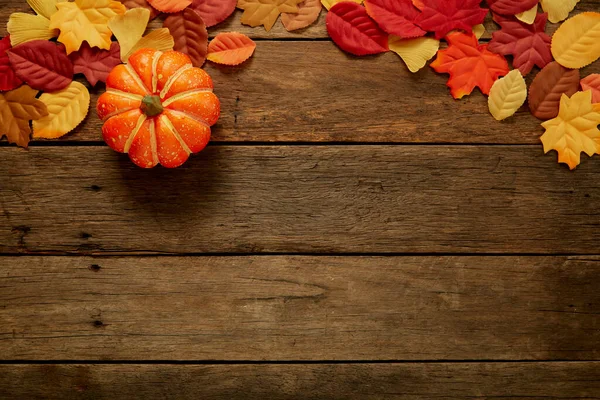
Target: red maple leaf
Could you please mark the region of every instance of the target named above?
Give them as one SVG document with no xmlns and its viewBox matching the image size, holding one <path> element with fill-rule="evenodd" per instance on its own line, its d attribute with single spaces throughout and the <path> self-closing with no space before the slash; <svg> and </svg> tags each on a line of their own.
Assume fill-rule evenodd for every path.
<svg viewBox="0 0 600 400">
<path fill-rule="evenodd" d="M 440 39 L 453 30 L 463 30 L 469 33 L 472 33 L 472 27 L 483 22 L 489 10 L 480 7 L 481 0 L 413 0 L 413 4 L 423 12 L 416 18 L 416 24 L 426 31 L 435 32 L 435 38 Z"/>
<path fill-rule="evenodd" d="M 421 13 L 416 9 L 411 0 L 365 0 L 365 8 L 370 17 L 374 19 L 385 32 L 404 38 L 411 38 L 424 36 L 427 33 L 415 24 L 416 19 Z"/>
<path fill-rule="evenodd" d="M 524 12 L 531 9 L 538 4 L 539 0 L 487 0 L 488 4 L 494 13 L 499 14 L 511 16 Z"/>
<path fill-rule="evenodd" d="M 0 41 L 0 91 L 9 91 L 21 86 L 23 82 L 18 78 L 13 69 L 10 63 L 7 51 L 11 49 L 10 37 L 8 35 Z"/>
<path fill-rule="evenodd" d="M 121 63 L 120 52 L 120 45 L 116 42 L 112 42 L 111 46 L 109 50 L 102 50 L 96 47 L 92 48 L 86 43 L 82 45 L 79 51 L 70 54 L 69 57 L 73 63 L 75 73 L 84 74 L 89 83 L 94 87 L 98 81 L 105 82 L 113 68 Z"/>
<path fill-rule="evenodd" d="M 547 13 L 537 15 L 535 21 L 531 26 L 512 17 L 505 17 L 498 15 L 494 15 L 494 20 L 502 26 L 501 30 L 493 33 L 492 39 L 488 47 L 490 51 L 503 55 L 514 55 L 513 66 L 519 69 L 524 76 L 530 73 L 535 64 L 540 68 L 544 67 L 553 60 L 551 49 L 551 38 L 545 33 L 545 29 L 548 17 Z"/>
<path fill-rule="evenodd" d="M 469 35 L 462 33 L 453 33 L 446 37 L 449 44 L 448 49 L 439 51 L 436 59 L 430 66 L 437 72 L 451 74 L 446 86 L 451 87 L 451 93 L 454 98 L 458 99 L 472 93 L 475 87 L 479 87 L 483 93 L 487 95 L 495 81 L 500 77 L 506 75 L 509 71 L 508 63 L 503 56 L 490 52 L 485 45 L 480 45 L 474 34 Z"/>
</svg>

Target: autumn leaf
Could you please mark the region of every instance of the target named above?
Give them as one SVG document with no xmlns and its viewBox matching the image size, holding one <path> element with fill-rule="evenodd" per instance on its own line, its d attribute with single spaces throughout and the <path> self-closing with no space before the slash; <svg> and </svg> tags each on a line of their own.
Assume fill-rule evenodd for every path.
<svg viewBox="0 0 600 400">
<path fill-rule="evenodd" d="M 535 65 L 540 68 L 544 67 L 549 63 L 553 61 L 551 50 L 551 38 L 545 33 L 545 29 L 547 20 L 547 14 L 538 14 L 535 21 L 532 26 L 512 18 L 506 18 L 499 15 L 494 15 L 494 20 L 501 26 L 501 30 L 494 32 L 490 43 L 488 49 L 493 52 L 503 55 L 513 55 L 513 66 L 519 69 L 523 75 L 529 74 Z"/>
<path fill-rule="evenodd" d="M 534 23 L 536 19 L 538 12 L 538 3 L 536 2 L 535 6 L 528 10 L 517 14 L 515 16 L 518 20 L 526 24 L 530 25 Z"/>
<path fill-rule="evenodd" d="M 586 12 L 571 18 L 562 24 L 555 33 L 552 40 L 552 53 L 556 61 L 565 67 L 574 69 L 581 68 L 590 64 L 600 57 L 600 13 L 590 12 Z"/>
<path fill-rule="evenodd" d="M 165 20 L 163 26 L 169 30 L 174 39 L 174 50 L 181 52 L 188 55 L 192 61 L 193 65 L 200 68 L 205 62 L 208 49 L 208 32 L 203 20 L 197 12 L 190 8 L 182 12 L 168 16 Z"/>
<path fill-rule="evenodd" d="M 15 47 L 8 52 L 10 62 L 18 77 L 33 89 L 52 92 L 65 88 L 72 81 L 74 72 L 72 63 L 65 53 L 62 45 L 58 45 L 50 41 L 36 40 L 27 42 Z"/>
<path fill-rule="evenodd" d="M 365 7 L 368 15 L 377 22 L 381 29 L 390 34 L 405 38 L 412 38 L 424 36 L 427 32 L 417 26 L 415 22 L 420 13 L 418 9 L 413 5 L 412 0 L 365 0 Z"/>
<path fill-rule="evenodd" d="M 342 50 L 355 55 L 360 56 L 385 52 L 389 50 L 388 43 L 388 35 L 383 31 L 379 27 L 367 14 L 365 8 L 357 4 L 350 2 L 341 2 L 333 6 L 327 14 L 326 24 L 328 32 L 331 38 Z"/>
<path fill-rule="evenodd" d="M 579 70 L 573 70 L 565 68 L 556 62 L 549 63 L 549 64 L 537 74 L 530 87 L 529 94 L 529 105 L 532 115 L 541 120 L 546 120 L 554 118 L 558 115 L 561 96 L 565 94 L 570 97 L 579 90 L 580 75 Z"/>
<path fill-rule="evenodd" d="M 7 51 L 11 49 L 10 37 L 8 36 L 0 40 L 0 91 L 9 91 L 14 89 L 18 87 L 23 83 L 17 76 L 10 63 Z"/>
<path fill-rule="evenodd" d="M 68 54 L 78 50 L 84 41 L 88 42 L 91 47 L 98 47 L 106 50 L 110 49 L 112 33 L 108 26 L 108 22 L 115 16 L 124 14 L 126 9 L 120 2 L 112 0 L 76 0 L 73 2 L 63 2 L 57 4 L 58 12 L 52 15 L 50 22 L 50 29 L 60 29 L 59 41 L 65 45 Z"/>
<path fill-rule="evenodd" d="M 224 21 L 235 11 L 237 0 L 192 0 L 190 8 L 199 13 L 207 27 L 211 27 Z"/>
<path fill-rule="evenodd" d="M 435 0 L 413 0 L 414 5 L 421 10 L 421 14 L 417 17 L 416 22 L 421 28 L 429 32 L 435 32 L 436 39 L 441 39 L 453 30 L 462 30 L 471 33 L 473 26 L 484 23 L 483 22 L 489 10 L 480 7 L 481 0 L 447 0 L 443 1 Z"/>
<path fill-rule="evenodd" d="M 138 50 L 142 48 L 150 48 L 159 51 L 165 51 L 172 50 L 174 46 L 174 39 L 167 28 L 163 28 L 152 31 L 144 37 L 142 36 L 145 31 L 149 21 L 150 15 L 150 11 L 144 8 L 135 8 L 125 12 L 124 14 L 115 17 L 107 24 L 119 42 L 122 62 L 127 62 L 130 56 Z"/>
<path fill-rule="evenodd" d="M 330 10 L 334 5 L 343 1 L 350 1 L 358 4 L 362 4 L 363 2 L 363 0 L 321 0 L 322 5 L 328 10 Z"/>
<path fill-rule="evenodd" d="M 153 8 L 159 11 L 166 13 L 175 13 L 183 10 L 191 4 L 192 0 L 147 0 Z"/>
<path fill-rule="evenodd" d="M 434 38 L 424 37 L 407 39 L 403 39 L 393 35 L 389 37 L 389 49 L 399 55 L 405 63 L 410 71 L 414 73 L 417 72 L 424 67 L 429 60 L 435 56 L 439 49 L 440 41 Z"/>
<path fill-rule="evenodd" d="M 589 90 L 592 92 L 592 103 L 600 103 L 600 74 L 591 74 L 581 81 L 581 86 L 584 91 Z"/>
<path fill-rule="evenodd" d="M 251 57 L 255 50 L 256 44 L 244 34 L 234 32 L 233 32 L 219 34 L 209 43 L 207 59 L 213 62 L 232 66 L 239 65 Z"/>
<path fill-rule="evenodd" d="M 448 49 L 439 51 L 438 56 L 431 66 L 436 72 L 451 74 L 447 86 L 451 88 L 451 93 L 456 100 L 472 93 L 475 87 L 479 87 L 484 94 L 488 94 L 494 82 L 501 76 L 508 74 L 509 70 L 508 64 L 503 56 L 490 52 L 486 45 L 479 45 L 477 38 L 472 34 L 454 33 L 447 36 L 449 45 Z"/>
<path fill-rule="evenodd" d="M 563 94 L 561 98 L 559 115 L 555 118 L 542 124 L 546 131 L 541 138 L 545 153 L 555 149 L 559 154 L 558 163 L 566 163 L 572 171 L 580 162 L 581 151 L 590 156 L 600 152 L 600 131 L 597 127 L 600 123 L 600 104 L 592 104 L 592 91 L 576 92 L 571 98 Z"/>
<path fill-rule="evenodd" d="M 322 6 L 320 0 L 304 0 L 303 2 L 298 4 L 298 13 L 282 13 L 281 16 L 282 22 L 287 31 L 292 31 L 305 28 L 311 25 L 318 19 L 322 9 Z"/>
<path fill-rule="evenodd" d="M 570 12 L 574 10 L 575 7 L 580 0 L 540 0 L 541 5 L 543 10 L 548 13 L 549 17 L 549 21 L 553 23 L 557 23 L 562 21 L 568 18 Z"/>
<path fill-rule="evenodd" d="M 488 100 L 488 104 L 490 112 L 495 119 L 499 121 L 503 120 L 515 114 L 518 109 L 524 104 L 527 98 L 527 85 L 519 69 L 510 71 L 505 77 L 501 78 L 495 82 L 490 91 Z"/>
<path fill-rule="evenodd" d="M 509 16 L 513 16 L 531 9 L 538 4 L 539 0 L 486 0 L 490 8 L 494 13 Z"/>
<path fill-rule="evenodd" d="M 33 121 L 33 136 L 37 138 L 44 138 L 51 139 L 58 138 L 74 130 L 85 118 L 89 110 L 90 102 L 90 95 L 87 88 L 79 82 L 72 82 L 68 87 L 60 91 L 52 93 L 43 93 L 39 99 L 47 108 L 48 114 L 40 119 Z"/>
<path fill-rule="evenodd" d="M 0 93 L 0 138 L 5 135 L 10 143 L 14 143 L 22 147 L 27 147 L 30 139 L 31 131 L 29 121 L 38 119 L 48 115 L 46 104 L 35 98 L 39 91 L 24 85 L 19 88 L 5 93 Z"/>
<path fill-rule="evenodd" d="M 105 82 L 113 68 L 121 63 L 120 52 L 120 48 L 118 42 L 112 42 L 110 50 L 103 50 L 96 48 L 92 48 L 86 43 L 83 44 L 79 51 L 70 54 L 69 57 L 73 63 L 75 73 L 80 74 L 84 74 L 89 83 L 94 87 L 98 81 Z"/>
<path fill-rule="evenodd" d="M 54 38 L 58 35 L 58 31 L 54 29 L 50 29 L 50 18 L 57 10 L 56 5 L 59 0 L 26 0 L 31 8 L 35 11 L 37 15 L 22 13 L 14 13 L 10 15 L 7 29 L 11 36 L 11 42 L 13 46 L 32 40 L 46 40 Z"/>
<path fill-rule="evenodd" d="M 149 4 L 147 0 L 120 0 L 123 4 L 128 10 L 136 8 L 144 8 L 150 11 L 150 20 L 151 20 L 155 19 L 159 14 L 160 16 L 160 11 L 157 10 Z"/>
<path fill-rule="evenodd" d="M 298 4 L 304 0 L 238 0 L 237 8 L 244 10 L 241 20 L 242 24 L 248 25 L 254 27 L 264 25 L 266 31 L 270 31 L 281 13 L 298 13 Z"/>
</svg>

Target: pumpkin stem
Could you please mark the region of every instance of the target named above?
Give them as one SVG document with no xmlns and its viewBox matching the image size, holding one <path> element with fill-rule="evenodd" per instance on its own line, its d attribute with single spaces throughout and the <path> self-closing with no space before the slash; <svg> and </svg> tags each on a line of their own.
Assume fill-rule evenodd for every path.
<svg viewBox="0 0 600 400">
<path fill-rule="evenodd" d="M 160 97 L 155 95 L 147 95 L 142 99 L 141 109 L 147 117 L 154 117 L 161 114 L 163 112 L 163 108 Z"/>
</svg>

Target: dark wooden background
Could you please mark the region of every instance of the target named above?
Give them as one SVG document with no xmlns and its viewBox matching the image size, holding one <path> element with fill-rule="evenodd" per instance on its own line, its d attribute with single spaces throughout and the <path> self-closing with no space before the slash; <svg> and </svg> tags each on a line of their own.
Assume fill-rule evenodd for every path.
<svg viewBox="0 0 600 400">
<path fill-rule="evenodd" d="M 413 76 L 393 53 L 359 59 L 345 54 L 327 39 L 323 14 L 317 24 L 299 33 L 286 33 L 279 24 L 270 32 L 241 26 L 239 12 L 214 32 L 236 30 L 257 38 L 258 50 L 250 63 L 234 68 L 207 65 L 224 108 L 211 146 L 178 170 L 140 170 L 101 143 L 100 123 L 93 110 L 79 130 L 58 141 L 34 141 L 28 151 L 0 142 L 0 399 L 90 398 L 163 399 L 381 399 L 385 398 L 460 399 L 522 398 L 535 399 L 600 399 L 600 158 L 585 158 L 575 173 L 556 163 L 556 153 L 544 155 L 538 139 L 544 130 L 525 108 L 507 122 L 495 122 L 488 112 L 486 99 L 478 92 L 463 100 L 453 101 L 445 85 L 447 77 L 426 69 Z M 0 0 L 1 36 L 10 13 L 29 9 L 24 1 Z M 600 11 L 600 0 L 581 0 L 577 11 Z M 582 73 L 600 72 L 598 62 Z M 485 41 L 496 27 L 489 21 Z"/>
</svg>

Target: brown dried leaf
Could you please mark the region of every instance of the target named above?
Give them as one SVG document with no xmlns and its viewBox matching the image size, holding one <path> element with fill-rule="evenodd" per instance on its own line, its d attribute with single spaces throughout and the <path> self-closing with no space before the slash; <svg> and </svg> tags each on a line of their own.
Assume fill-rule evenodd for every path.
<svg viewBox="0 0 600 400">
<path fill-rule="evenodd" d="M 570 97 L 579 90 L 580 78 L 579 70 L 574 70 L 568 69 L 555 62 L 551 62 L 538 73 L 531 85 L 529 92 L 529 106 L 532 114 L 539 119 L 544 120 L 548 120 L 558 116 L 560 105 L 561 96 L 565 94 Z"/>
<path fill-rule="evenodd" d="M 284 26 L 288 31 L 292 31 L 308 27 L 318 19 L 322 9 L 322 5 L 320 0 L 304 0 L 302 3 L 298 4 L 298 13 L 281 13 L 281 19 Z"/>
<path fill-rule="evenodd" d="M 192 9 L 188 8 L 182 12 L 168 16 L 165 20 L 163 26 L 169 30 L 174 39 L 174 50 L 187 54 L 195 67 L 200 67 L 204 64 L 208 50 L 208 34 L 206 26 L 200 14 Z"/>
<path fill-rule="evenodd" d="M 27 147 L 30 139 L 31 131 L 29 121 L 39 119 L 48 115 L 48 111 L 46 105 L 35 97 L 39 92 L 26 85 L 24 85 L 19 88 L 6 93 L 0 93 L 0 138 L 5 135 L 10 143 L 15 143 L 19 146 L 23 147 Z"/>
</svg>

